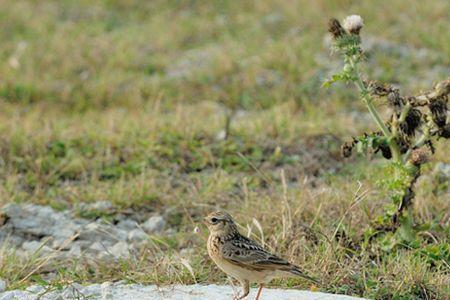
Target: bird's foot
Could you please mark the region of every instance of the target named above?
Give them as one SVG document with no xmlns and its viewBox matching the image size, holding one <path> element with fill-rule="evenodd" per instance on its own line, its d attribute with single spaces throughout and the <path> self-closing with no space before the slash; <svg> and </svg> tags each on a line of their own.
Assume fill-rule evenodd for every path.
<svg viewBox="0 0 450 300">
<path fill-rule="evenodd" d="M 238 295 L 240 294 L 236 295 L 233 297 L 233 300 L 241 300 L 246 298 L 248 296 L 246 295 Z"/>
</svg>

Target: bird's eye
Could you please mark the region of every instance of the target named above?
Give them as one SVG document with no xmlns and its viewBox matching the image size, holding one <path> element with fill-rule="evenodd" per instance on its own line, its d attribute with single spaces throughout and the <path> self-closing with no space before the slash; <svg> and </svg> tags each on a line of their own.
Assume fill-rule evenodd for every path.
<svg viewBox="0 0 450 300">
<path fill-rule="evenodd" d="M 214 217 L 212 218 L 211 219 L 212 224 L 213 223 L 217 223 L 218 219 Z"/>
</svg>

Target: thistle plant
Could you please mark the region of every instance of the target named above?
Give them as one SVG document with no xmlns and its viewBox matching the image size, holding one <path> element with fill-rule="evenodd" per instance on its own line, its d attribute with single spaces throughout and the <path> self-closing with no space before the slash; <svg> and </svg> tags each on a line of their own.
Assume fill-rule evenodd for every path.
<svg viewBox="0 0 450 300">
<path fill-rule="evenodd" d="M 342 71 L 334 75 L 324 85 L 329 86 L 335 82 L 340 81 L 354 84 L 359 91 L 359 97 L 366 107 L 377 126 L 377 131 L 363 134 L 342 145 L 342 154 L 346 157 L 350 157 L 355 150 L 360 153 L 375 152 L 380 152 L 384 158 L 392 162 L 390 165 L 391 175 L 384 183 L 390 193 L 392 204 L 385 209 L 385 214 L 375 222 L 372 232 L 396 232 L 400 227 L 403 235 L 413 233 L 416 228 L 411 210 L 414 197 L 414 185 L 421 173 L 421 167 L 434 153 L 433 143 L 438 139 L 450 139 L 450 124 L 447 119 L 448 109 L 448 96 L 450 92 L 450 77 L 439 83 L 430 91 L 419 95 L 411 96 L 402 95 L 399 89 L 388 83 L 370 81 L 362 74 L 360 66 L 364 61 L 364 54 L 361 44 L 361 37 L 360 33 L 364 25 L 363 21 L 360 16 L 353 15 L 346 18 L 342 24 L 336 19 L 330 20 L 328 29 L 333 38 L 335 50 L 342 56 L 344 63 Z M 389 117 L 384 121 L 375 104 L 380 104 L 386 102 L 389 110 Z"/>
</svg>

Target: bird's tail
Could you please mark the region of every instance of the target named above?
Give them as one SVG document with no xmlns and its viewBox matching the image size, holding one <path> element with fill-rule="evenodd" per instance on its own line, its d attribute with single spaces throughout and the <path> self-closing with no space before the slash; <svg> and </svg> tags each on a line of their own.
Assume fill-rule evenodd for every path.
<svg viewBox="0 0 450 300">
<path fill-rule="evenodd" d="M 316 279 L 310 276 L 309 276 L 303 272 L 300 268 L 294 265 L 291 265 L 291 266 L 287 271 L 293 275 L 304 278 L 317 284 L 320 285 L 320 284 L 319 280 Z"/>
</svg>

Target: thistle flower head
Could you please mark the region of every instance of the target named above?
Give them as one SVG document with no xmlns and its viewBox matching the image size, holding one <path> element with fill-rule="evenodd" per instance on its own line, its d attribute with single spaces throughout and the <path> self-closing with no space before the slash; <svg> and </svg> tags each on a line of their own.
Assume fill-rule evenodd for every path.
<svg viewBox="0 0 450 300">
<path fill-rule="evenodd" d="M 392 89 L 387 95 L 388 105 L 392 107 L 392 108 L 399 109 L 402 107 L 405 101 L 400 95 L 400 93 L 398 89 Z"/>
<path fill-rule="evenodd" d="M 345 143 L 341 145 L 341 153 L 342 157 L 347 158 L 351 156 L 352 155 L 352 151 L 355 145 L 355 141 L 351 141 L 353 142 L 345 142 Z"/>
<path fill-rule="evenodd" d="M 344 29 L 341 25 L 337 19 L 333 18 L 329 20 L 328 26 L 328 30 L 332 35 L 334 39 L 337 39 L 345 35 L 346 33 Z"/>
<path fill-rule="evenodd" d="M 448 124 L 447 124 L 442 128 L 441 129 L 439 133 L 439 136 L 444 138 L 446 139 L 450 139 L 450 123 Z"/>
<path fill-rule="evenodd" d="M 433 120 L 440 129 L 446 125 L 447 113 L 447 101 L 446 96 L 443 96 L 443 97 L 436 99 L 429 104 L 429 108 L 432 114 Z"/>
<path fill-rule="evenodd" d="M 368 89 L 372 95 L 379 97 L 383 97 L 388 95 L 389 93 L 394 92 L 395 88 L 388 84 L 382 83 L 375 81 L 371 81 L 367 83 L 367 85 Z"/>
<path fill-rule="evenodd" d="M 407 114 L 404 122 L 400 124 L 400 130 L 405 134 L 408 136 L 414 136 L 415 132 L 416 129 L 421 125 L 422 121 L 422 115 L 421 111 L 415 108 L 411 108 Z"/>
<path fill-rule="evenodd" d="M 364 25 L 363 20 L 360 15 L 349 15 L 351 16 L 347 16 L 343 21 L 343 25 L 344 29 L 348 31 L 349 33 L 358 35 L 360 31 Z"/>
<path fill-rule="evenodd" d="M 410 161 L 413 165 L 418 166 L 419 166 L 422 164 L 427 162 L 430 156 L 429 152 L 425 149 L 424 148 L 420 148 L 418 149 L 414 149 L 411 154 Z"/>
</svg>

